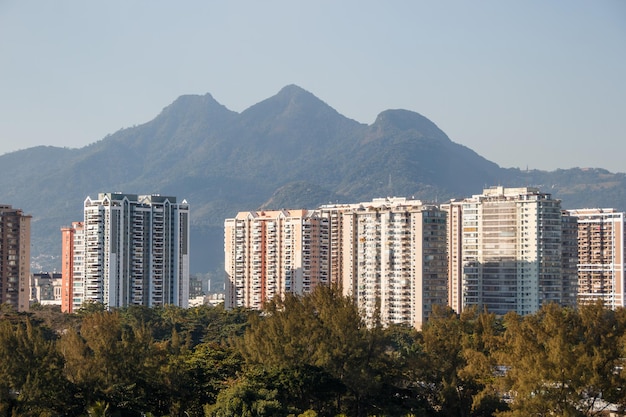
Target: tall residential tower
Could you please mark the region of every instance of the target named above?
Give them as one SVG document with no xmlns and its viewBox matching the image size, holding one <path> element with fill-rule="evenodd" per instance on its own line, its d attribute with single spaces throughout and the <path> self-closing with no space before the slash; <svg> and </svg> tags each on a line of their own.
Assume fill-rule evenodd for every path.
<svg viewBox="0 0 626 417">
<path fill-rule="evenodd" d="M 261 309 L 264 303 L 277 296 L 282 296 L 288 293 L 301 294 L 309 292 L 319 284 L 328 284 L 328 220 L 320 217 L 318 213 L 305 210 L 281 210 L 277 211 L 239 212 L 235 218 L 225 219 L 225 255 L 226 285 L 225 308 L 242 307 Z"/>
<path fill-rule="evenodd" d="M 501 315 L 513 310 L 522 315 L 536 312 L 543 303 L 554 302 L 564 305 L 576 305 L 576 291 L 575 246 L 575 222 L 561 210 L 560 201 L 534 188 L 515 188 L 494 187 L 484 190 L 482 194 L 460 201 L 454 201 L 444 206 L 449 213 L 450 220 L 448 238 L 449 260 L 451 305 L 458 311 L 468 306 L 477 306 Z"/>
<path fill-rule="evenodd" d="M 0 303 L 7 303 L 19 311 L 28 311 L 30 295 L 30 231 L 31 215 L 25 215 L 20 209 L 15 209 L 8 205 L 0 205 Z"/>
<path fill-rule="evenodd" d="M 178 203 L 175 197 L 155 195 L 140 195 L 116 193 L 100 193 L 97 199 L 87 198 L 84 203 L 84 222 L 62 229 L 64 241 L 63 272 L 72 275 L 64 276 L 64 297 L 68 299 L 66 310 L 78 309 L 83 302 L 102 302 L 108 307 L 121 307 L 131 305 L 160 306 L 168 304 L 187 307 L 189 291 L 189 208 L 186 201 Z"/>
<path fill-rule="evenodd" d="M 384 198 L 365 203 L 323 206 L 315 210 L 288 210 L 257 212 L 241 212 L 234 218 L 225 220 L 226 308 L 240 306 L 259 308 L 273 297 L 289 292 L 300 294 L 310 291 L 317 285 L 333 285 L 342 289 L 344 295 L 353 299 L 370 323 L 379 317 L 383 324 L 400 323 L 420 327 L 436 304 L 446 305 L 447 300 L 446 215 L 436 207 L 423 205 L 420 201 L 397 198 Z"/>
<path fill-rule="evenodd" d="M 446 251 L 446 213 L 435 206 L 423 205 L 421 201 L 402 198 L 383 198 L 354 205 L 349 209 L 338 207 L 341 212 L 340 248 L 342 271 L 338 281 L 345 295 L 352 297 L 371 325 L 378 315 L 383 324 L 405 324 L 420 328 L 431 313 L 434 305 L 446 305 L 448 297 Z M 327 205 L 323 210 L 330 210 Z"/>
<path fill-rule="evenodd" d="M 569 210 L 570 214 L 578 219 L 578 300 L 579 304 L 591 303 L 602 299 L 606 305 L 613 308 L 626 306 L 626 284 L 624 274 L 624 262 L 626 254 L 624 249 L 625 237 L 625 224 L 624 213 L 618 212 L 613 209 L 582 209 L 578 210 Z"/>
</svg>

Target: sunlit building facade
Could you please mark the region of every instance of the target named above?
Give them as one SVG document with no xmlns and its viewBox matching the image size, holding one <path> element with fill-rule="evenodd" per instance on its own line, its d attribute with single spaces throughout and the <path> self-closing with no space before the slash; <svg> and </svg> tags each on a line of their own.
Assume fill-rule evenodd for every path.
<svg viewBox="0 0 626 417">
<path fill-rule="evenodd" d="M 382 324 L 398 323 L 421 327 L 435 304 L 445 305 L 447 301 L 446 214 L 436 207 L 423 205 L 420 201 L 401 198 L 383 198 L 364 203 L 321 206 L 314 210 L 292 210 L 241 212 L 234 218 L 225 220 L 225 266 L 227 278 L 225 304 L 227 308 L 239 307 L 260 308 L 274 297 L 287 293 L 304 294 L 319 285 L 331 285 L 341 289 L 345 296 L 352 298 L 370 325 L 380 318 Z"/>
<path fill-rule="evenodd" d="M 74 252 L 83 251 L 82 287 L 76 276 L 78 265 L 73 266 L 74 275 L 72 303 L 74 309 L 83 302 L 99 302 L 108 307 L 122 307 L 132 305 L 161 306 L 169 304 L 184 307 L 188 306 L 189 288 L 189 207 L 186 201 L 178 203 L 175 197 L 155 195 L 140 195 L 116 193 L 100 193 L 97 199 L 87 198 L 84 203 L 84 216 L 82 238 L 83 248 L 77 239 L 74 243 Z"/>
<path fill-rule="evenodd" d="M 578 241 L 578 304 L 589 304 L 601 299 L 610 308 L 624 307 L 626 296 L 624 273 L 624 265 L 625 253 L 624 249 L 625 237 L 624 213 L 611 209 L 581 209 L 577 210 L 569 210 L 570 214 L 578 219 L 577 237 Z"/>
<path fill-rule="evenodd" d="M 85 282 L 84 278 L 85 268 L 85 261 L 84 222 L 73 222 L 71 227 L 61 227 L 62 239 L 62 252 L 61 259 L 62 263 L 61 308 L 63 312 L 71 313 L 80 308 L 85 300 Z"/>
<path fill-rule="evenodd" d="M 522 315 L 536 312 L 542 304 L 550 302 L 572 306 L 576 303 L 576 254 L 573 250 L 575 221 L 561 210 L 560 201 L 552 198 L 550 194 L 542 193 L 536 188 L 515 188 L 493 187 L 465 200 L 451 202 L 443 207 L 449 213 L 448 248 L 449 289 L 456 294 L 451 300 L 451 306 L 459 312 L 470 305 L 501 315 L 513 310 Z"/>
<path fill-rule="evenodd" d="M 344 294 L 352 298 L 362 311 L 367 322 L 372 324 L 379 319 L 383 325 L 404 324 L 420 328 L 431 313 L 434 305 L 446 305 L 448 297 L 446 251 L 446 213 L 435 206 L 423 205 L 421 201 L 401 198 L 387 198 L 354 205 L 349 209 L 341 208 L 341 246 L 342 270 L 339 282 Z"/>
<path fill-rule="evenodd" d="M 304 294 L 313 290 L 318 284 L 329 284 L 328 263 L 328 220 L 321 217 L 316 211 L 299 210 L 239 212 L 235 218 L 225 220 L 225 259 L 226 281 L 225 308 L 243 307 L 259 309 L 275 297 L 289 293 Z"/>
</svg>

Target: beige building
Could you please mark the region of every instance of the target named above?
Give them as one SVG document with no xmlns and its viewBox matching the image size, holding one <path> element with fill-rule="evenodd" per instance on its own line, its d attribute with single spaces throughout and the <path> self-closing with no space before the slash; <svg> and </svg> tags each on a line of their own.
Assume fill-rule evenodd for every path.
<svg viewBox="0 0 626 417">
<path fill-rule="evenodd" d="M 30 295 L 30 235 L 31 215 L 26 215 L 19 209 L 15 209 L 8 205 L 0 205 L 0 304 L 7 303 L 19 311 L 28 311 Z"/>
<path fill-rule="evenodd" d="M 576 283 L 574 240 L 575 222 L 567 214 L 562 212 L 559 201 L 535 188 L 515 188 L 494 187 L 484 190 L 482 194 L 444 205 L 443 209 L 449 213 L 448 238 L 448 259 L 450 304 L 457 312 L 468 306 L 486 307 L 489 311 L 502 315 L 509 311 L 515 311 L 520 314 L 529 314 L 538 310 L 545 302 L 554 302 L 564 305 L 575 305 Z"/>
<path fill-rule="evenodd" d="M 331 230 L 331 235 L 340 234 L 339 244 L 340 262 L 341 272 L 336 281 L 342 288 L 344 295 L 351 297 L 363 312 L 368 323 L 372 324 L 379 314 L 382 324 L 405 324 L 420 328 L 431 312 L 434 305 L 447 305 L 446 213 L 433 206 L 422 205 L 421 201 L 401 198 L 388 198 L 335 208 L 341 213 L 340 230 Z M 332 206 L 324 206 L 321 210 L 332 211 Z"/>
<path fill-rule="evenodd" d="M 225 286 L 225 308 L 242 307 L 260 309 L 268 301 L 277 296 L 281 296 L 287 293 L 301 294 L 309 292 L 318 284 L 329 284 L 328 271 L 328 221 L 320 217 L 318 212 L 305 210 L 278 210 L 280 211 L 239 212 L 235 218 L 225 219 L 225 268 L 227 276 Z"/>
<path fill-rule="evenodd" d="M 583 304 L 591 303 L 602 299 L 606 305 L 612 308 L 624 307 L 626 296 L 625 292 L 624 265 L 625 252 L 624 247 L 625 236 L 624 213 L 617 212 L 613 209 L 582 209 L 578 210 L 569 210 L 570 214 L 578 219 L 578 303 Z"/>
<path fill-rule="evenodd" d="M 400 198 L 383 198 L 364 203 L 323 206 L 315 210 L 288 210 L 238 213 L 237 217 L 225 220 L 225 266 L 227 275 L 225 304 L 227 308 L 239 307 L 260 308 L 273 297 L 289 292 L 300 294 L 310 291 L 317 285 L 335 285 L 341 288 L 344 295 L 351 297 L 363 312 L 367 320 L 372 323 L 379 312 L 382 324 L 399 323 L 421 327 L 435 304 L 445 305 L 447 301 L 447 271 L 445 237 L 445 213 L 432 206 L 425 206 L 419 201 Z"/>
</svg>

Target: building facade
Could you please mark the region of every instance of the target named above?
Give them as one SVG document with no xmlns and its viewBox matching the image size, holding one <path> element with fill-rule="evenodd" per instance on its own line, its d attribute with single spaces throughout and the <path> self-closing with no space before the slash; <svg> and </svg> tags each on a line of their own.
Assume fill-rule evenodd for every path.
<svg viewBox="0 0 626 417">
<path fill-rule="evenodd" d="M 15 209 L 8 205 L 0 205 L 0 303 L 10 305 L 18 311 L 28 311 L 30 296 L 30 239 L 31 215 L 25 215 L 20 209 Z"/>
<path fill-rule="evenodd" d="M 610 308 L 625 307 L 626 294 L 624 272 L 624 260 L 626 255 L 624 250 L 625 236 L 624 213 L 618 212 L 613 209 L 581 209 L 579 210 L 569 210 L 570 214 L 578 219 L 577 237 L 578 241 L 578 304 L 586 304 L 601 300 Z"/>
<path fill-rule="evenodd" d="M 96 199 L 88 197 L 84 203 L 84 221 L 62 230 L 63 243 L 64 299 L 68 303 L 66 308 L 72 311 L 80 307 L 85 302 L 100 302 L 109 308 L 133 305 L 160 306 L 169 304 L 188 307 L 189 288 L 189 207 L 186 201 L 177 204 L 176 197 L 114 193 L 100 193 Z"/>
<path fill-rule="evenodd" d="M 277 210 L 279 211 L 239 212 L 235 218 L 225 219 L 225 238 L 224 242 L 226 279 L 225 288 L 225 308 L 244 307 L 258 309 L 273 298 L 287 293 L 302 294 L 310 292 L 319 284 L 328 284 L 329 280 L 327 259 L 328 249 L 328 220 L 321 217 L 317 212 L 305 210 Z"/>
<path fill-rule="evenodd" d="M 353 298 L 370 325 L 379 319 L 384 324 L 405 324 L 420 328 L 432 311 L 434 305 L 446 305 L 448 300 L 446 234 L 446 213 L 435 206 L 424 205 L 418 200 L 407 200 L 403 198 L 387 198 L 359 204 L 347 209 L 340 207 L 342 217 L 340 235 L 341 260 L 342 272 L 338 282 L 346 296 Z"/>
<path fill-rule="evenodd" d="M 85 300 L 85 282 L 84 278 L 85 270 L 85 255 L 84 222 L 73 222 L 71 227 L 65 227 L 61 228 L 62 238 L 62 263 L 61 308 L 63 312 L 70 313 L 74 312 L 79 309 Z"/>
<path fill-rule="evenodd" d="M 572 249 L 576 243 L 573 239 L 574 221 L 561 210 L 560 201 L 552 198 L 550 194 L 542 193 L 536 188 L 515 188 L 494 187 L 484 190 L 482 194 L 460 201 L 453 201 L 443 207 L 449 214 L 448 250 L 449 288 L 452 295 L 451 304 L 458 312 L 468 306 L 477 306 L 501 315 L 513 310 L 522 315 L 536 312 L 543 303 L 554 302 L 563 305 L 575 305 L 576 284 L 577 280 L 575 268 L 576 253 Z"/>
<path fill-rule="evenodd" d="M 334 285 L 341 288 L 344 295 L 352 298 L 362 311 L 370 324 L 379 318 L 383 324 L 400 323 L 421 327 L 435 303 L 445 305 L 447 301 L 446 214 L 436 207 L 423 205 L 420 201 L 401 198 L 386 198 L 365 203 L 323 206 L 315 210 L 288 210 L 257 212 L 241 212 L 234 218 L 225 220 L 226 308 L 240 307 L 262 308 L 263 304 L 274 297 L 288 292 L 302 294 L 310 291 L 317 285 Z"/>
</svg>

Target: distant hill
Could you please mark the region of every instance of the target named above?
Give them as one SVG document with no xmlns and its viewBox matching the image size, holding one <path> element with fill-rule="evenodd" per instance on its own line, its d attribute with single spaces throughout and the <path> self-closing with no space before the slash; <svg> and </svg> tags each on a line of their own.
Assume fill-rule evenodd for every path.
<svg viewBox="0 0 626 417">
<path fill-rule="evenodd" d="M 549 172 L 501 168 L 468 148 L 450 140 L 442 130 L 424 116 L 408 110 L 384 110 L 372 125 L 362 124 L 343 116 L 312 94 L 295 85 L 288 85 L 275 95 L 239 113 L 231 111 L 213 99 L 210 94 L 181 96 L 150 122 L 116 132 L 95 143 L 79 149 L 36 147 L 0 156 L 0 203 L 13 205 L 33 215 L 32 236 L 32 257 L 44 269 L 60 268 L 60 227 L 81 219 L 84 198 L 106 191 L 120 191 L 130 193 L 158 193 L 187 199 L 192 209 L 192 273 L 217 269 L 223 263 L 222 230 L 224 219 L 244 210 L 280 208 L 311 208 L 331 202 L 357 202 L 385 196 L 410 196 L 428 201 L 442 201 L 479 194 L 486 185 L 537 186 L 563 200 L 564 208 L 613 207 L 626 211 L 626 181 L 624 173 L 611 173 L 602 169 L 572 169 Z"/>
</svg>

